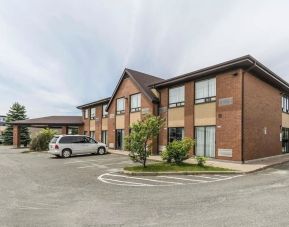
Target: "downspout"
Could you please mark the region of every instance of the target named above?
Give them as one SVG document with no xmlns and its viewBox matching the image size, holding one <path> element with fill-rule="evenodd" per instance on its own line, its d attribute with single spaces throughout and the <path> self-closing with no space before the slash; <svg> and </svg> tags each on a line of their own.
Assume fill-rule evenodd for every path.
<svg viewBox="0 0 289 227">
<path fill-rule="evenodd" d="M 241 116 L 242 114 L 241 121 L 241 126 L 242 124 L 241 131 L 241 160 L 243 165 L 245 163 L 244 154 L 244 75 L 250 71 L 257 66 L 257 62 L 255 61 L 253 65 L 248 68 L 248 69 L 243 71 L 242 74 L 242 89 L 241 91 L 242 101 Z"/>
</svg>

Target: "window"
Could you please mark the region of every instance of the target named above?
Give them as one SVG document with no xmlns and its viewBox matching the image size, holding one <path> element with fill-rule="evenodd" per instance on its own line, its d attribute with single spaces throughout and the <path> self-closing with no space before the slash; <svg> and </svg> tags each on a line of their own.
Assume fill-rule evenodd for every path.
<svg viewBox="0 0 289 227">
<path fill-rule="evenodd" d="M 285 95 L 283 95 L 282 98 L 282 111 L 286 113 L 288 113 L 289 111 L 289 97 Z"/>
<path fill-rule="evenodd" d="M 96 109 L 95 108 L 91 108 L 90 111 L 90 119 L 93 120 L 95 119 L 96 111 Z"/>
<path fill-rule="evenodd" d="M 83 136 L 64 136 L 66 137 L 62 137 L 59 142 L 59 143 L 63 144 L 76 143 L 85 143 L 86 141 L 85 137 Z"/>
<path fill-rule="evenodd" d="M 107 135 L 108 137 L 107 132 L 107 130 L 103 130 L 101 133 L 101 142 L 107 145 L 108 144 L 108 140 Z"/>
<path fill-rule="evenodd" d="M 89 111 L 90 110 L 86 109 L 84 111 L 84 115 L 85 119 L 87 119 L 89 114 L 88 110 Z"/>
<path fill-rule="evenodd" d="M 211 78 L 213 79 L 210 79 L 199 81 L 195 83 L 195 103 L 202 103 L 211 102 L 216 100 L 216 78 Z"/>
<path fill-rule="evenodd" d="M 169 91 L 169 107 L 175 107 L 184 106 L 184 86 L 182 86 L 180 87 L 170 88 Z"/>
<path fill-rule="evenodd" d="M 204 127 L 195 127 L 195 131 L 196 143 L 195 152 L 196 156 L 202 156 L 211 157 L 215 157 L 215 126 L 208 126 Z"/>
<path fill-rule="evenodd" d="M 95 138 L 95 131 L 90 131 L 90 136 L 91 138 Z"/>
<path fill-rule="evenodd" d="M 108 104 L 104 104 L 103 106 L 102 104 L 102 117 L 107 117 L 108 116 L 108 112 L 106 111 L 107 105 Z"/>
<path fill-rule="evenodd" d="M 289 128 L 282 128 L 282 152 L 284 153 L 288 153 L 289 151 Z"/>
<path fill-rule="evenodd" d="M 117 114 L 123 114 L 125 111 L 125 99 L 124 98 L 120 98 L 118 99 L 117 100 Z"/>
<path fill-rule="evenodd" d="M 131 106 L 131 112 L 137 112 L 141 110 L 141 95 L 140 93 L 138 94 L 131 95 L 131 100 L 130 98 Z"/>
<path fill-rule="evenodd" d="M 169 128 L 169 133 L 168 138 L 170 143 L 171 142 L 175 140 L 182 140 L 184 137 L 184 128 L 182 128 L 178 127 L 180 128 Z"/>
</svg>

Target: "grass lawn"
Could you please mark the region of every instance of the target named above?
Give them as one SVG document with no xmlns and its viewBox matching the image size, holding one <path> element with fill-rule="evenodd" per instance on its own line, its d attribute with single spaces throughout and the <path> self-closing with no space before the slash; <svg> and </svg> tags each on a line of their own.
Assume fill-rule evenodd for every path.
<svg viewBox="0 0 289 227">
<path fill-rule="evenodd" d="M 125 167 L 124 170 L 136 172 L 170 172 L 189 171 L 232 171 L 231 169 L 227 169 L 218 167 L 206 166 L 202 167 L 195 164 L 181 163 L 183 164 L 177 165 L 178 164 L 159 162 L 161 163 L 148 164 L 146 168 L 143 168 L 143 166 L 137 166 Z"/>
</svg>

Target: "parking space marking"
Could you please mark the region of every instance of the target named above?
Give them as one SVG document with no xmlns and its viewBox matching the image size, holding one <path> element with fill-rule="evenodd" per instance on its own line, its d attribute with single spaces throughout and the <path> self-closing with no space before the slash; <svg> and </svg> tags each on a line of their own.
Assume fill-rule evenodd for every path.
<svg viewBox="0 0 289 227">
<path fill-rule="evenodd" d="M 177 176 L 139 176 L 141 177 L 129 176 L 123 175 L 116 172 L 109 172 L 98 176 L 98 180 L 105 183 L 122 186 L 136 186 L 134 187 L 141 186 L 165 186 L 186 185 L 203 184 L 216 182 L 228 180 L 239 177 L 244 175 L 225 175 L 227 176 L 220 175 L 217 177 L 216 175 L 212 175 L 213 177 L 209 176 L 205 176 L 187 175 L 183 177 Z M 154 177 L 157 179 L 150 179 Z M 162 180 L 158 179 L 162 178 Z"/>
<path fill-rule="evenodd" d="M 157 177 L 172 179 L 182 180 L 186 181 L 199 182 L 208 182 L 204 180 L 199 180 L 191 179 L 176 177 L 166 176 L 159 176 Z"/>
<path fill-rule="evenodd" d="M 108 175 L 112 176 L 121 177 L 129 179 L 133 179 L 147 181 L 162 183 L 175 184 L 184 184 L 182 183 L 175 182 L 165 181 L 155 180 L 151 179 L 136 177 L 131 177 L 122 175 L 110 174 Z"/>
</svg>

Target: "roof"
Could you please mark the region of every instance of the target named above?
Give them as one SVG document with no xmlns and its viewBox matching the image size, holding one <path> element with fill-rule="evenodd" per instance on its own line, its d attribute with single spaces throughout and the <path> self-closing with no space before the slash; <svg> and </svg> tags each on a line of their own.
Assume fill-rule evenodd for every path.
<svg viewBox="0 0 289 227">
<path fill-rule="evenodd" d="M 138 86 L 140 90 L 149 100 L 153 102 L 157 102 L 159 100 L 158 99 L 153 93 L 151 90 L 150 85 L 154 83 L 158 83 L 164 80 L 164 79 L 154 76 L 147 74 L 134 70 L 126 68 L 125 69 L 114 91 L 108 104 L 107 109 L 108 109 L 113 99 L 114 98 L 121 83 L 127 74 L 130 77 L 134 83 Z"/>
<path fill-rule="evenodd" d="M 179 83 L 181 83 L 192 80 L 200 79 L 204 77 L 230 70 L 241 68 L 245 70 L 249 70 L 255 75 L 269 83 L 289 93 L 289 84 L 284 80 L 269 69 L 250 55 L 245 56 L 228 61 L 215 65 L 198 70 L 185 74 L 155 83 L 153 83 L 149 86 L 152 87 L 159 88 L 173 85 Z"/>
<path fill-rule="evenodd" d="M 78 109 L 82 109 L 98 105 L 108 103 L 110 101 L 110 97 L 102 99 L 96 101 L 81 105 L 82 106 L 77 106 Z"/>
<path fill-rule="evenodd" d="M 81 116 L 47 116 L 49 117 L 36 118 L 32 119 L 22 120 L 11 122 L 10 123 L 10 124 L 15 125 L 41 125 L 60 126 L 74 126 L 83 125 L 83 121 Z"/>
</svg>

